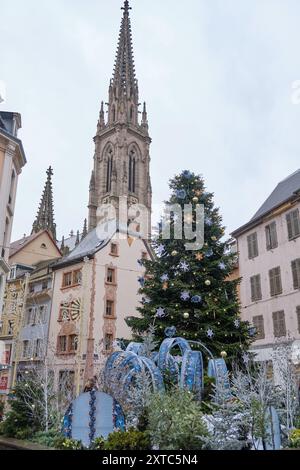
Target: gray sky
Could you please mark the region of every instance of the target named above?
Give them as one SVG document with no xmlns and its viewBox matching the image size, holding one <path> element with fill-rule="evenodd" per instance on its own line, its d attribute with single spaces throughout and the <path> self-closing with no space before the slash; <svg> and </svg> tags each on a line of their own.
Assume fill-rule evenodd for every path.
<svg viewBox="0 0 300 470">
<path fill-rule="evenodd" d="M 291 104 L 292 83 L 300 78 L 300 4 L 298 0 L 131 0 L 135 58 L 141 101 L 147 100 L 152 147 L 152 177 L 154 204 L 168 198 L 168 179 L 184 168 L 204 175 L 208 189 L 214 193 L 229 232 L 246 222 L 255 212 L 279 181 L 299 168 L 299 141 L 300 105 Z M 28 161 L 19 181 L 13 238 L 17 238 L 30 231 L 45 180 L 45 170 L 51 164 L 54 169 L 55 213 L 59 236 L 81 228 L 87 212 L 88 189 L 94 149 L 93 142 L 101 99 L 107 101 L 108 86 L 112 71 L 121 16 L 121 0 L 15 0 L 11 2 L 0 0 L 0 78 L 7 84 L 7 101 L 0 105 L 2 110 L 18 111 L 22 114 L 23 126 L 21 133 Z"/>
</svg>

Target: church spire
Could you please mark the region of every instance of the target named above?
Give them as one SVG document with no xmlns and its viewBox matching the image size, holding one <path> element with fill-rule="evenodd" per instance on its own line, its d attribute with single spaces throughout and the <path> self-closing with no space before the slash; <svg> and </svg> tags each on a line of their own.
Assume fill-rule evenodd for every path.
<svg viewBox="0 0 300 470">
<path fill-rule="evenodd" d="M 122 8 L 123 12 L 123 16 L 120 29 L 119 38 L 114 69 L 112 83 L 112 85 L 124 93 L 130 96 L 131 93 L 136 86 L 137 82 L 136 83 L 135 67 L 134 63 L 132 39 L 131 24 L 129 13 L 130 8 L 127 0 Z"/>
<path fill-rule="evenodd" d="M 40 203 L 37 215 L 32 227 L 32 234 L 37 233 L 42 230 L 48 230 L 52 235 L 54 240 L 56 240 L 56 225 L 54 222 L 53 194 L 52 183 L 53 169 L 52 171 L 51 165 L 46 172 L 47 176 L 46 182 Z"/>
</svg>

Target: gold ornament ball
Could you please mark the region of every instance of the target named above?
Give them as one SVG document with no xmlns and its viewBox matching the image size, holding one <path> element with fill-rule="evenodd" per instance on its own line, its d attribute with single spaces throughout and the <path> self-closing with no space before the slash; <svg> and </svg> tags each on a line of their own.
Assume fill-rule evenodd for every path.
<svg viewBox="0 0 300 470">
<path fill-rule="evenodd" d="M 189 313 L 187 312 L 186 311 L 183 315 L 184 319 L 188 319 L 189 317 Z"/>
<path fill-rule="evenodd" d="M 199 201 L 199 198 L 195 196 L 195 198 L 194 196 L 192 200 L 195 204 L 196 203 Z"/>
<path fill-rule="evenodd" d="M 217 239 L 217 237 L 216 236 L 212 236 L 211 239 L 212 241 L 216 241 Z"/>
<path fill-rule="evenodd" d="M 175 256 L 179 253 L 175 250 L 173 251 L 172 251 L 171 255 L 174 256 Z"/>
<path fill-rule="evenodd" d="M 211 281 L 210 280 L 206 280 L 205 283 L 206 286 L 210 286 L 211 285 Z"/>
<path fill-rule="evenodd" d="M 227 356 L 227 352 L 226 351 L 222 351 L 221 353 L 221 357 L 225 359 Z"/>
</svg>

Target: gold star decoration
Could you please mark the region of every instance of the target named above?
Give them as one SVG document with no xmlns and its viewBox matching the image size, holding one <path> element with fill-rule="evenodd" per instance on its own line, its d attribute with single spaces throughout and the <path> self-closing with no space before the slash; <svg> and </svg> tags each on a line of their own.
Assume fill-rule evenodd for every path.
<svg viewBox="0 0 300 470">
<path fill-rule="evenodd" d="M 168 283 L 166 282 L 164 282 L 162 286 L 162 288 L 164 291 L 168 289 Z"/>
<path fill-rule="evenodd" d="M 195 190 L 194 192 L 197 197 L 200 197 L 202 195 L 202 191 L 200 190 Z"/>
<path fill-rule="evenodd" d="M 203 253 L 197 253 L 195 256 L 195 258 L 198 260 L 196 261 L 201 261 L 202 260 L 204 256 Z"/>
</svg>

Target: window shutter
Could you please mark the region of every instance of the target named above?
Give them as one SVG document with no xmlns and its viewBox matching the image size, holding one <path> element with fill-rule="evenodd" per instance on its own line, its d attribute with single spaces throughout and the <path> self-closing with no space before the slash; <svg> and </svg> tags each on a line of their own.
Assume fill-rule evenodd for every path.
<svg viewBox="0 0 300 470">
<path fill-rule="evenodd" d="M 275 295 L 275 285 L 274 270 L 270 270 L 269 272 L 270 286 L 270 295 L 273 296 Z"/>
<path fill-rule="evenodd" d="M 258 256 L 258 248 L 257 237 L 257 233 L 255 232 L 247 237 L 248 249 L 248 254 L 249 260 Z"/>
<path fill-rule="evenodd" d="M 273 312 L 273 320 L 274 336 L 277 337 L 281 337 L 286 336 L 286 332 L 285 317 L 284 311 L 281 311 L 277 312 Z"/>
<path fill-rule="evenodd" d="M 256 339 L 264 339 L 265 337 L 264 324 L 264 320 L 263 315 L 257 315 L 259 316 L 254 316 L 252 322 L 253 320 L 253 324 L 256 329 Z"/>
<path fill-rule="evenodd" d="M 288 232 L 288 238 L 291 239 L 293 238 L 293 234 L 292 221 L 292 214 L 290 213 L 286 215 L 287 226 Z"/>
<path fill-rule="evenodd" d="M 293 211 L 292 215 L 293 221 L 292 219 L 293 226 L 294 236 L 298 236 L 300 233 L 300 224 L 299 215 L 299 211 L 298 209 L 294 211 Z"/>
<path fill-rule="evenodd" d="M 270 225 L 270 239 L 271 249 L 273 249 L 277 248 L 278 244 L 277 234 L 276 223 L 277 222 L 272 222 Z"/>
<path fill-rule="evenodd" d="M 294 289 L 299 289 L 300 287 L 300 259 L 298 259 L 293 261 L 292 261 L 291 265 L 292 267 L 293 283 Z"/>
<path fill-rule="evenodd" d="M 300 334 L 300 306 L 297 306 L 296 311 L 297 315 L 298 327 L 298 331 Z"/>
</svg>

